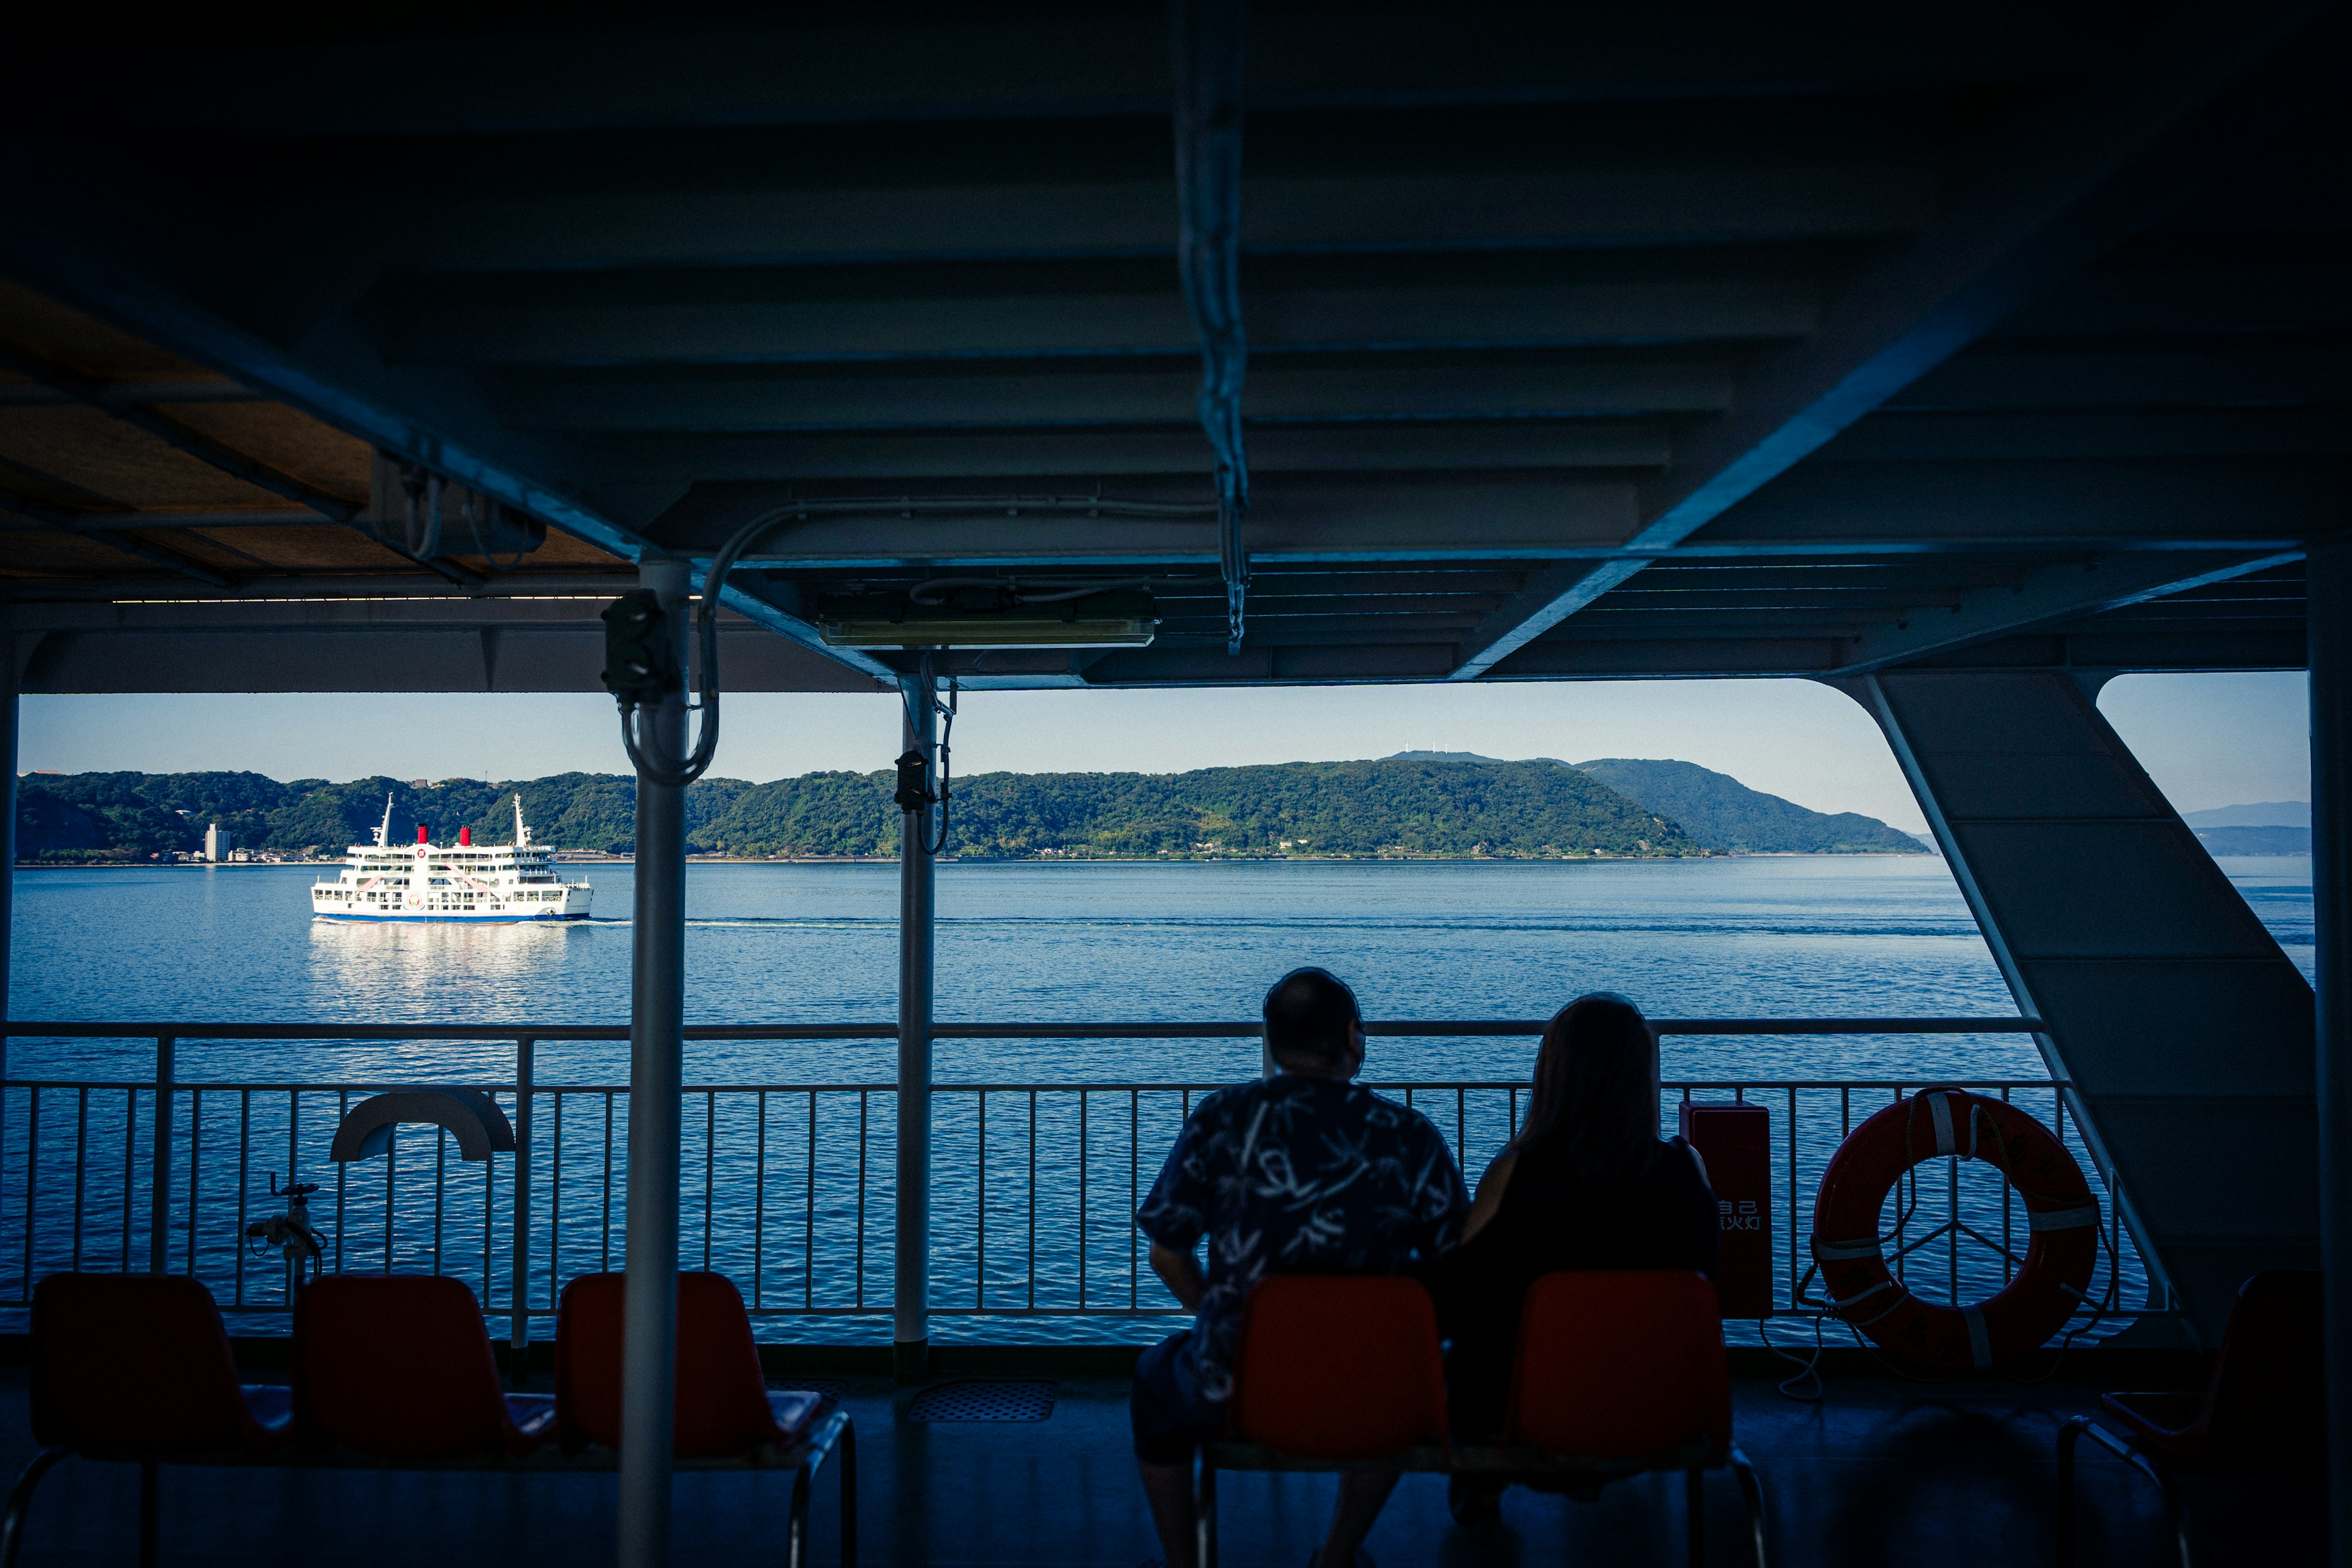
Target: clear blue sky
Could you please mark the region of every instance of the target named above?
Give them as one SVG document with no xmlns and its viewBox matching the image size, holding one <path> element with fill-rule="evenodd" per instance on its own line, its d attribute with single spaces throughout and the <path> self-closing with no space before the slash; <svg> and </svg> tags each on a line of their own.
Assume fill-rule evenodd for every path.
<svg viewBox="0 0 2352 1568">
<path fill-rule="evenodd" d="M 1698 763 L 1818 810 L 1857 810 L 1915 831 L 1925 824 L 1875 727 L 1847 697 L 1807 680 L 1775 680 L 1108 692 L 968 693 L 954 739 L 957 771 L 1177 770 L 1210 765 L 1371 757 L 1412 748 L 1471 751 L 1504 758 L 1674 757 Z M 602 695 L 26 697 L 19 767 L 56 771 L 247 769 L 277 777 L 528 777 L 567 770 L 625 772 L 612 701 Z M 2128 676 L 2108 686 L 2101 706 L 2180 810 L 2308 796 L 2307 724 L 2303 675 Z M 887 696 L 740 696 L 727 699 L 717 773 L 761 780 L 821 769 L 877 770 L 898 750 L 897 700 Z"/>
</svg>

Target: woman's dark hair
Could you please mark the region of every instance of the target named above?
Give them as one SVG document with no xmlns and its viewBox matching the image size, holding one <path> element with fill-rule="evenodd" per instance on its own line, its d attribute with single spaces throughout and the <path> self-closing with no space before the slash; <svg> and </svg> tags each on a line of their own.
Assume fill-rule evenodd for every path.
<svg viewBox="0 0 2352 1568">
<path fill-rule="evenodd" d="M 1659 1064 L 1656 1037 L 1643 1015 L 1630 1000 L 1612 993 L 1594 993 L 1576 999 L 1556 1014 L 1545 1029 L 1535 1069 L 1528 1113 L 1517 1141 L 1520 1147 L 1562 1146 L 1576 1173 L 1585 1177 L 1631 1176 L 1646 1170 L 1658 1151 Z"/>
</svg>

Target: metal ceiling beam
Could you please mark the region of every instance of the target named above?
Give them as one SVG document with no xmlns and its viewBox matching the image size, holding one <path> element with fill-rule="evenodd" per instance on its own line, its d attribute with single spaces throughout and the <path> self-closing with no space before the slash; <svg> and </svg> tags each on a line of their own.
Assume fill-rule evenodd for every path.
<svg viewBox="0 0 2352 1568">
<path fill-rule="evenodd" d="M 1024 367 L 997 362 L 923 368 L 895 366 L 886 374 L 764 369 L 734 373 L 499 373 L 491 380 L 499 417 L 509 427 L 599 438 L 615 433 L 860 432 L 964 427 L 1003 432 L 1040 426 L 1178 426 L 1202 416 L 1202 379 L 1161 361 Z M 1443 356 L 1421 362 L 1335 364 L 1294 360 L 1259 366 L 1250 384 L 1250 419 L 1412 421 L 1612 417 L 1717 413 L 1732 403 L 1734 373 L 1727 358 L 1663 351 L 1614 350 L 1556 363 L 1495 363 Z"/>
<path fill-rule="evenodd" d="M 87 540 L 89 543 L 162 566 L 176 574 L 222 588 L 229 586 L 230 579 L 210 567 L 174 552 L 131 540 L 103 533 L 87 533 L 77 525 L 77 514 L 13 490 L 0 489 L 0 508 L 50 530 Z"/>
<path fill-rule="evenodd" d="M 1909 616 L 1906 623 L 1868 633 L 1840 652 L 1839 672 L 1856 676 L 2055 622 L 2074 620 L 2263 571 L 2302 559 L 2301 551 L 2220 558 L 2200 554 L 2147 553 L 2105 557 L 2084 565 L 2051 566 L 2031 575 L 2015 586 L 1976 589 L 1953 608 L 1923 610 Z"/>
<path fill-rule="evenodd" d="M 597 440 L 583 456 L 586 471 L 602 484 L 667 482 L 684 473 L 704 482 L 919 479 L 1063 476 L 1091 481 L 1128 475 L 1166 476 L 1198 471 L 1201 440 L 1194 431 L 1031 430 L 614 435 Z M 1253 473 L 1469 468 L 1661 468 L 1671 457 L 1664 421 L 1581 419 L 1572 420 L 1259 426 L 1249 433 Z"/>
<path fill-rule="evenodd" d="M 691 279 L 664 272 L 641 299 L 582 302 L 556 295 L 529 301 L 474 302 L 460 289 L 437 288 L 389 303 L 374 333 L 390 361 L 496 367 L 788 363 L 982 358 L 1016 361 L 1076 355 L 1190 354 L 1199 344 L 1178 290 L 1127 293 L 1024 292 L 975 299 L 969 289 L 898 298 L 713 300 Z M 1241 301 L 1246 337 L 1259 350 L 1353 351 L 1748 342 L 1802 337 L 1817 322 L 1822 288 L 1809 279 L 1738 277 L 1727 268 L 1722 278 L 1504 283 L 1475 281 L 1255 289 Z"/>
<path fill-rule="evenodd" d="M 2121 66 L 2021 115 L 1988 151 L 1937 228 L 1833 300 L 1813 336 L 1742 378 L 1735 408 L 1701 430 L 1644 496 L 1642 524 L 1624 542 L 1661 551 L 1683 542 L 1977 337 L 2198 187 L 2339 84 L 2321 64 L 2333 48 L 2295 58 L 2315 20 L 2332 12 L 2321 0 L 2203 0 L 2176 12 Z M 1632 560 L 1609 563 L 1528 606 L 1521 619 L 1468 651 L 1453 678 L 1475 679 L 1641 568 Z M 2226 97 L 2231 113 L 2210 112 Z"/>
<path fill-rule="evenodd" d="M 1074 177 L 1066 182 L 858 188 L 831 184 L 759 191 L 686 189 L 553 193 L 531 188 L 429 198 L 347 195 L 261 209 L 241 236 L 240 264 L 266 266 L 327 233 L 368 232 L 371 258 L 387 268 L 498 272 L 680 267 L 771 267 L 981 258 L 1165 258 L 1177 191 L 1170 179 Z M 1788 165 L 1724 163 L 1709 166 L 1249 178 L 1242 184 L 1252 253 L 1376 248 L 1436 252 L 1524 247 L 1727 245 L 1909 237 L 1933 225 L 1938 196 L 1933 174 L 1915 166 L 1823 161 Z"/>
<path fill-rule="evenodd" d="M 224 254 L 189 257 L 190 237 L 218 233 L 220 215 L 198 204 L 192 191 L 88 144 L 68 143 L 34 149 L 19 143 L 0 194 L 13 201 L 11 224 L 0 226 L 0 258 L 46 291 L 198 363 L 208 364 L 383 449 L 418 461 L 491 499 L 530 512 L 633 563 L 646 549 L 646 540 L 568 489 L 570 450 L 500 430 L 466 383 L 389 370 L 347 324 L 311 331 L 299 354 L 224 313 L 220 299 L 199 299 L 151 269 L 162 254 L 199 271 L 204 261 L 235 272 Z M 860 654 L 825 648 L 814 626 L 760 596 L 730 587 L 726 606 L 870 679 L 887 670 Z"/>
<path fill-rule="evenodd" d="M 50 51 L 26 47 L 5 83 L 14 118 L 37 126 L 72 123 L 80 102 L 68 85 L 102 65 L 116 89 L 107 123 L 117 129 L 205 129 L 260 136 L 415 136 L 602 129 L 715 128 L 1162 114 L 1167 103 L 1166 34 L 1151 11 L 1136 8 L 1051 16 L 815 26 L 442 32 L 388 38 L 312 33 L 296 42 L 241 36 L 230 24 L 217 45 Z M 1442 30 L 1411 9 L 1349 16 L 1348 51 L 1335 52 L 1326 13 L 1253 17 L 1261 108 L 1546 102 L 1823 90 L 1895 90 L 2047 79 L 2085 69 L 2111 42 L 2092 13 L 2010 3 L 1909 6 L 1900 26 L 1859 25 L 1843 15 L 1764 14 L 1745 6 L 1549 16 L 1512 7 L 1450 14 Z"/>
</svg>

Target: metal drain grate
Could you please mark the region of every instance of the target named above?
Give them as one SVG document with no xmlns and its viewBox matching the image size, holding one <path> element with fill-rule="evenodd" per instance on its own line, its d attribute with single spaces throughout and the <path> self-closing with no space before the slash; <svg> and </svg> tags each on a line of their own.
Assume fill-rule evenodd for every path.
<svg viewBox="0 0 2352 1568">
<path fill-rule="evenodd" d="M 1055 1407 L 1056 1384 L 1051 1382 L 968 1379 L 939 1384 L 919 1394 L 908 1409 L 907 1419 L 918 1422 L 1036 1422 L 1049 1419 Z"/>
</svg>

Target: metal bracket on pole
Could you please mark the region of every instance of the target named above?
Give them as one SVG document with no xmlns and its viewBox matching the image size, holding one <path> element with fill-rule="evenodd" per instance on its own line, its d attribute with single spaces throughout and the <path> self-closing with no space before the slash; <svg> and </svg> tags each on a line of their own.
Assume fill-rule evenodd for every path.
<svg viewBox="0 0 2352 1568">
<path fill-rule="evenodd" d="M 680 1173 L 684 935 L 686 697 L 682 681 L 639 709 L 633 959 L 624 1345 L 617 1544 L 620 1568 L 667 1568 L 669 1558 Z M 658 595 L 677 669 L 686 668 L 688 567 L 684 561 L 641 562 L 641 585 Z"/>
<path fill-rule="evenodd" d="M 897 1083 L 897 1174 L 894 1265 L 894 1371 L 900 1383 L 917 1382 L 928 1374 L 928 1257 L 930 1165 L 931 1036 L 934 879 L 928 828 L 935 792 L 926 787 L 902 798 L 898 1052 Z M 928 657 L 915 674 L 901 676 L 904 752 L 920 759 L 925 774 L 935 776 L 938 731 L 937 683 Z"/>
</svg>

